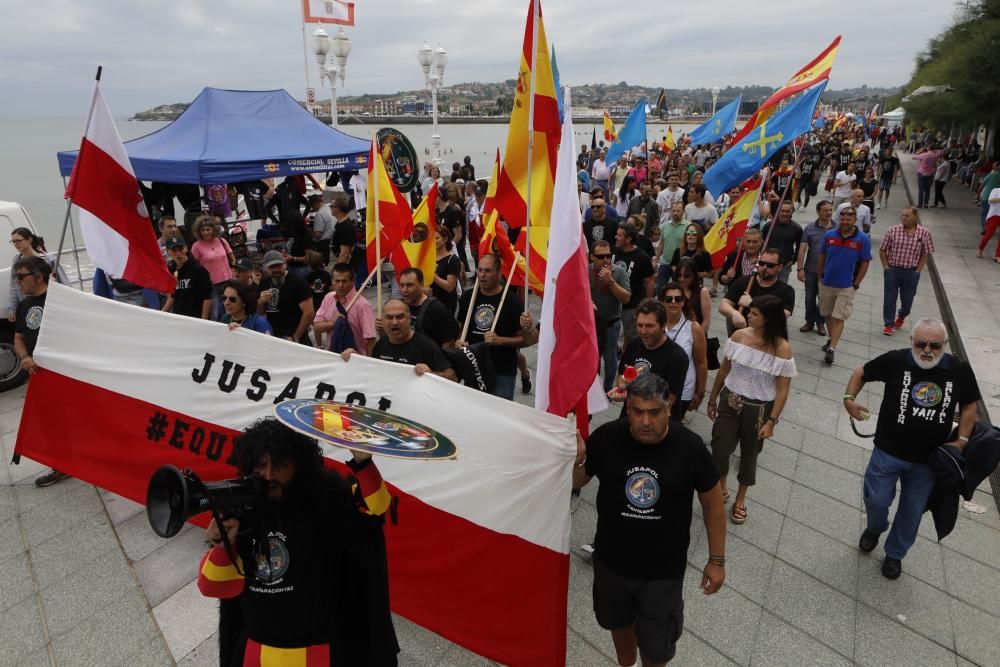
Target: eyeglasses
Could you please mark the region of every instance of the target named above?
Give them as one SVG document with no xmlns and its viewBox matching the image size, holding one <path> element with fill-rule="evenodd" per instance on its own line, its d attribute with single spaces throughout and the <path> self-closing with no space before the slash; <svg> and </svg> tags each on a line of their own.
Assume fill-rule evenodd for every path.
<svg viewBox="0 0 1000 667">
<path fill-rule="evenodd" d="M 927 347 L 934 351 L 938 351 L 942 349 L 945 343 L 933 341 L 920 340 L 916 340 L 913 342 L 913 346 L 918 349 L 923 349 Z"/>
<path fill-rule="evenodd" d="M 23 279 L 32 275 L 34 274 L 30 273 L 15 273 L 15 278 L 17 282 L 21 282 Z"/>
<path fill-rule="evenodd" d="M 595 205 L 591 207 L 591 208 L 595 210 L 602 210 L 605 208 L 604 205 Z"/>
<path fill-rule="evenodd" d="M 686 231 L 685 236 L 690 237 L 697 237 L 699 233 L 692 231 L 691 232 L 687 232 Z"/>
<path fill-rule="evenodd" d="M 666 295 L 660 298 L 665 303 L 683 303 L 685 300 L 685 296 L 681 295 L 676 295 L 666 296 Z"/>
<path fill-rule="evenodd" d="M 762 260 L 757 261 L 758 266 L 774 269 L 773 268 L 779 267 L 779 263 L 769 262 Z"/>
<path fill-rule="evenodd" d="M 16 245 L 19 243 L 26 241 L 26 239 L 22 238 L 13 238 L 9 241 L 12 245 Z"/>
<path fill-rule="evenodd" d="M 594 258 L 598 260 L 603 260 L 612 258 L 612 254 L 593 254 Z"/>
<path fill-rule="evenodd" d="M 229 296 L 224 296 L 223 295 L 222 300 L 227 303 L 235 303 L 239 301 L 239 297 Z"/>
</svg>

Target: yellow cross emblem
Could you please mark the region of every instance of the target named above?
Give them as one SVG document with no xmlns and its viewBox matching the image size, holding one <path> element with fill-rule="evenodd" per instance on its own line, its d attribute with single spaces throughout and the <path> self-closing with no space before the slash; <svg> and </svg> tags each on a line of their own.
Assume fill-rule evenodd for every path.
<svg viewBox="0 0 1000 667">
<path fill-rule="evenodd" d="M 721 120 L 715 120 L 715 127 L 713 131 L 713 134 L 720 135 L 721 133 Z"/>
<path fill-rule="evenodd" d="M 781 142 L 783 138 L 783 133 L 779 131 L 773 135 L 768 136 L 766 133 L 766 121 L 760 126 L 760 134 L 758 139 L 754 141 L 745 143 L 742 147 L 742 150 L 751 154 L 755 152 L 757 148 L 760 148 L 760 156 L 765 157 L 767 153 L 769 144 L 777 144 Z"/>
</svg>

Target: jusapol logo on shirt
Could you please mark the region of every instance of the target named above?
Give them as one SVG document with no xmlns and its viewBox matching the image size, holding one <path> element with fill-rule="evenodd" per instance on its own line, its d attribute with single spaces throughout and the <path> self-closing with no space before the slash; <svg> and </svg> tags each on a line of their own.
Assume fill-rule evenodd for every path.
<svg viewBox="0 0 1000 667">
<path fill-rule="evenodd" d="M 660 498 L 661 492 L 660 485 L 655 470 L 644 467 L 636 467 L 625 472 L 628 476 L 625 485 L 625 496 L 630 506 L 622 515 L 627 516 L 634 516 L 633 512 L 644 515 L 653 512 L 652 508 Z M 639 518 L 660 518 L 643 516 Z"/>
<path fill-rule="evenodd" d="M 948 409 L 953 399 L 953 389 L 954 385 L 952 381 L 946 381 L 943 391 L 939 385 L 930 381 L 922 381 L 913 385 L 912 372 L 906 371 L 903 375 L 903 379 L 900 397 L 900 405 L 897 420 L 897 424 L 905 424 L 907 417 L 944 424 L 948 416 Z M 911 400 L 916 405 L 910 405 Z"/>
</svg>

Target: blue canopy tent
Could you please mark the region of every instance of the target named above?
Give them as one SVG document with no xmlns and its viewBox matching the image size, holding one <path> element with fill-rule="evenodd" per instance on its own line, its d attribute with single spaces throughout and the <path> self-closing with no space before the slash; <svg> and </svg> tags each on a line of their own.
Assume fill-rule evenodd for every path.
<svg viewBox="0 0 1000 667">
<path fill-rule="evenodd" d="M 241 91 L 205 88 L 175 121 L 154 133 L 123 143 L 138 180 L 180 184 L 202 184 L 235 183 L 264 178 L 366 168 L 370 141 L 354 137 L 327 126 L 304 109 L 284 90 L 262 91 Z M 64 177 L 71 174 L 78 151 L 58 152 L 60 172 Z"/>
</svg>

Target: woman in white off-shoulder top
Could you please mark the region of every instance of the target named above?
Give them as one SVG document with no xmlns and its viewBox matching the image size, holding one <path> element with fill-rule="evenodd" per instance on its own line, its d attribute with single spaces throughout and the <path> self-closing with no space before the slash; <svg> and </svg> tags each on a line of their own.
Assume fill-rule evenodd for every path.
<svg viewBox="0 0 1000 667">
<path fill-rule="evenodd" d="M 719 471 L 724 498 L 728 496 L 726 485 L 730 459 L 738 444 L 740 449 L 740 463 L 737 478 L 739 486 L 731 511 L 731 520 L 736 524 L 743 524 L 747 519 L 746 496 L 749 487 L 755 484 L 757 459 L 764 440 L 771 437 L 787 399 L 791 378 L 797 374 L 791 345 L 788 340 L 786 316 L 780 299 L 770 294 L 753 299 L 747 319 L 748 327 L 735 331 L 726 344 L 724 360 L 717 374 L 707 407 L 708 417 L 714 421 L 711 445 L 714 460 Z"/>
</svg>

